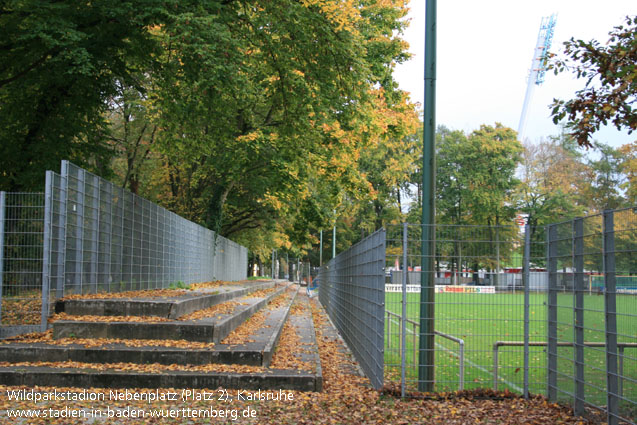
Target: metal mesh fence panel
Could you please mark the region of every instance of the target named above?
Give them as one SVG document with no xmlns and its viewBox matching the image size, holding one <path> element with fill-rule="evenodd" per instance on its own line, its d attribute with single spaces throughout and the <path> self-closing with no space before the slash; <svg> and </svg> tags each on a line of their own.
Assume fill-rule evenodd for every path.
<svg viewBox="0 0 637 425">
<path fill-rule="evenodd" d="M 383 342 L 385 243 L 385 230 L 381 229 L 335 257 L 322 267 L 319 276 L 319 298 L 335 326 L 341 334 L 374 387 L 379 389 L 383 384 Z"/>
<path fill-rule="evenodd" d="M 58 180 L 61 187 L 55 187 L 53 192 L 66 193 L 66 203 L 53 208 L 66 210 L 66 223 L 64 273 L 65 277 L 64 294 L 106 292 L 129 290 L 164 288 L 173 283 L 182 282 L 186 284 L 214 279 L 239 280 L 247 278 L 247 249 L 205 228 L 187 220 L 145 199 L 131 193 L 64 160 L 62 167 L 62 174 Z"/>
<path fill-rule="evenodd" d="M 544 232 L 542 228 L 528 228 L 527 274 L 523 274 L 525 238 L 524 228 L 516 226 L 462 226 L 438 225 L 429 229 L 436 247 L 432 271 L 427 268 L 421 254 L 422 225 L 391 226 L 387 231 L 387 272 L 385 326 L 385 349 L 386 377 L 389 382 L 400 382 L 409 390 L 420 389 L 425 379 L 421 363 L 423 350 L 433 350 L 434 390 L 439 391 L 492 387 L 523 393 L 544 391 L 546 379 L 545 358 L 546 301 L 547 275 L 545 269 Z M 434 336 L 420 330 L 424 302 L 434 305 Z M 432 276 L 435 287 L 435 301 L 422 301 L 421 284 L 424 273 Z M 431 348 L 422 338 L 434 341 Z"/>
<path fill-rule="evenodd" d="M 549 226 L 549 308 L 548 395 L 550 399 L 572 403 L 577 414 L 585 415 L 590 408 L 601 409 L 607 413 L 609 423 L 629 422 L 634 424 L 637 419 L 637 323 L 636 304 L 637 286 L 633 282 L 637 269 L 637 209 L 631 208 L 581 218 Z"/>
<path fill-rule="evenodd" d="M 47 170 L 44 193 L 0 193 L 0 326 L 0 337 L 45 328 L 55 299 L 72 294 L 163 288 L 177 282 L 190 283 L 213 280 L 241 280 L 247 278 L 247 248 L 237 244 L 88 172 L 64 160 L 60 174 Z"/>
<path fill-rule="evenodd" d="M 233 241 L 218 235 L 216 242 L 217 246 L 215 255 L 213 268 L 216 279 L 231 281 L 241 280 L 247 278 L 247 270 L 248 264 L 247 249 Z"/>
<path fill-rule="evenodd" d="M 0 192 L 0 336 L 8 336 L 16 333 L 39 330 L 42 310 L 42 267 L 44 228 L 43 222 L 44 212 L 44 193 L 14 193 Z"/>
<path fill-rule="evenodd" d="M 610 412 L 613 416 L 633 422 L 637 422 L 637 207 L 612 212 L 614 228 L 611 235 L 607 234 L 607 238 L 613 237 L 613 246 L 608 247 L 606 255 L 614 255 L 614 275 L 610 276 L 613 270 L 606 270 L 607 282 L 614 277 L 613 288 L 606 284 L 607 296 L 615 296 L 616 345 L 617 351 L 607 353 L 607 361 L 617 361 L 617 381 L 613 400 L 609 400 L 610 405 L 616 406 L 616 411 Z M 615 295 L 610 292 L 615 289 Z"/>
</svg>

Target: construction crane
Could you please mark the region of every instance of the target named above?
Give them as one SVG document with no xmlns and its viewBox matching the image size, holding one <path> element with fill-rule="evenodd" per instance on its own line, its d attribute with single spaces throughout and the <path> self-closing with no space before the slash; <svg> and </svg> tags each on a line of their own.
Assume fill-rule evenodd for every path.
<svg viewBox="0 0 637 425">
<path fill-rule="evenodd" d="M 528 107 L 532 97 L 535 86 L 539 86 L 544 82 L 547 66 L 547 55 L 551 46 L 557 17 L 555 13 L 550 16 L 542 18 L 536 46 L 534 50 L 531 68 L 529 73 L 527 87 L 522 110 L 518 127 L 518 139 L 523 142 L 524 136 Z"/>
</svg>

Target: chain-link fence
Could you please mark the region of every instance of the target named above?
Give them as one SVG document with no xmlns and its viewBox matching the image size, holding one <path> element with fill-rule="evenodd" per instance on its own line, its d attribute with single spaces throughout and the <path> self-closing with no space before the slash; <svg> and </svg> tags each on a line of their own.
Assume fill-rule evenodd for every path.
<svg viewBox="0 0 637 425">
<path fill-rule="evenodd" d="M 607 414 L 609 423 L 637 422 L 637 208 L 630 208 L 554 224 L 548 227 L 548 256 L 549 278 L 548 313 L 548 395 L 550 399 L 572 403 L 577 414 L 585 415 L 590 408 L 603 409 Z"/>
<path fill-rule="evenodd" d="M 383 384 L 384 294 L 385 242 L 385 230 L 380 230 L 333 258 L 321 268 L 318 279 L 320 283 L 319 299 L 334 324 L 341 334 L 375 388 L 380 388 Z"/>
<path fill-rule="evenodd" d="M 181 282 L 185 284 L 216 279 L 225 280 L 241 280 L 247 277 L 247 249 L 136 195 L 123 189 L 64 160 L 60 174 L 47 170 L 44 194 L 24 194 L 2 193 L 0 200 L 0 246 L 4 251 L 0 257 L 0 302 L 3 325 L 15 325 L 40 324 L 44 329 L 51 306 L 55 299 L 71 294 L 76 294 L 162 288 Z M 5 335 L 16 330 L 2 329 Z"/>
</svg>

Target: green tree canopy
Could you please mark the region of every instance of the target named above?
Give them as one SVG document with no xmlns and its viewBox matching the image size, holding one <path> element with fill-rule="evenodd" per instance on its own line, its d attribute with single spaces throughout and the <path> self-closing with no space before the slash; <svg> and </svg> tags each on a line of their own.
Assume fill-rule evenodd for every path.
<svg viewBox="0 0 637 425">
<path fill-rule="evenodd" d="M 514 215 L 515 209 L 511 201 L 514 190 L 519 183 L 515 176 L 515 170 L 521 159 L 522 147 L 517 140 L 515 131 L 496 122 L 495 126 L 483 125 L 468 136 L 459 131 L 452 131 L 442 128 L 438 131 L 437 148 L 437 207 L 440 223 L 459 224 L 485 224 L 496 225 L 507 223 Z"/>
<path fill-rule="evenodd" d="M 0 186 L 8 190 L 42 190 L 43 170 L 58 168 L 60 159 L 70 159 L 83 164 L 90 162 L 105 168 L 109 156 L 108 147 L 101 136 L 105 126 L 103 114 L 107 106 L 106 99 L 117 92 L 116 81 L 123 81 L 132 85 L 138 84 L 131 71 L 136 64 L 149 62 L 158 46 L 148 32 L 149 26 L 166 19 L 165 11 L 171 4 L 163 1 L 147 0 L 128 2 L 100 0 L 82 3 L 67 1 L 14 0 L 1 2 L 0 11 L 0 171 Z"/>
<path fill-rule="evenodd" d="M 609 33 L 610 37 L 606 46 L 595 40 L 588 41 L 571 39 L 564 43 L 565 47 L 564 52 L 567 58 L 554 59 L 552 65 L 556 74 L 567 70 L 575 73 L 578 78 L 586 78 L 585 88 L 578 91 L 573 99 L 567 101 L 555 99 L 552 105 L 552 114 L 555 124 L 565 117 L 574 137 L 581 146 L 592 147 L 591 137 L 594 132 L 610 122 L 618 129 L 627 129 L 629 133 L 637 129 L 637 113 L 634 107 L 637 97 L 637 16 L 627 16 L 625 24 L 617 27 Z"/>
</svg>

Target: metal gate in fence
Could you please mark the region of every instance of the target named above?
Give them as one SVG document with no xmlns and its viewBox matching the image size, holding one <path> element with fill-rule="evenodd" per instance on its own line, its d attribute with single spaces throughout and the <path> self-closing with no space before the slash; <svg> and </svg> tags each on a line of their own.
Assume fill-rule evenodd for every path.
<svg viewBox="0 0 637 425">
<path fill-rule="evenodd" d="M 247 252 L 246 248 L 82 169 L 63 160 L 60 174 L 50 171 L 46 172 L 45 194 L 0 193 L 0 325 L 0 337 L 45 328 L 53 302 L 64 295 L 131 290 L 164 288 L 176 282 L 190 283 L 214 280 L 241 280 L 247 277 Z"/>
</svg>

